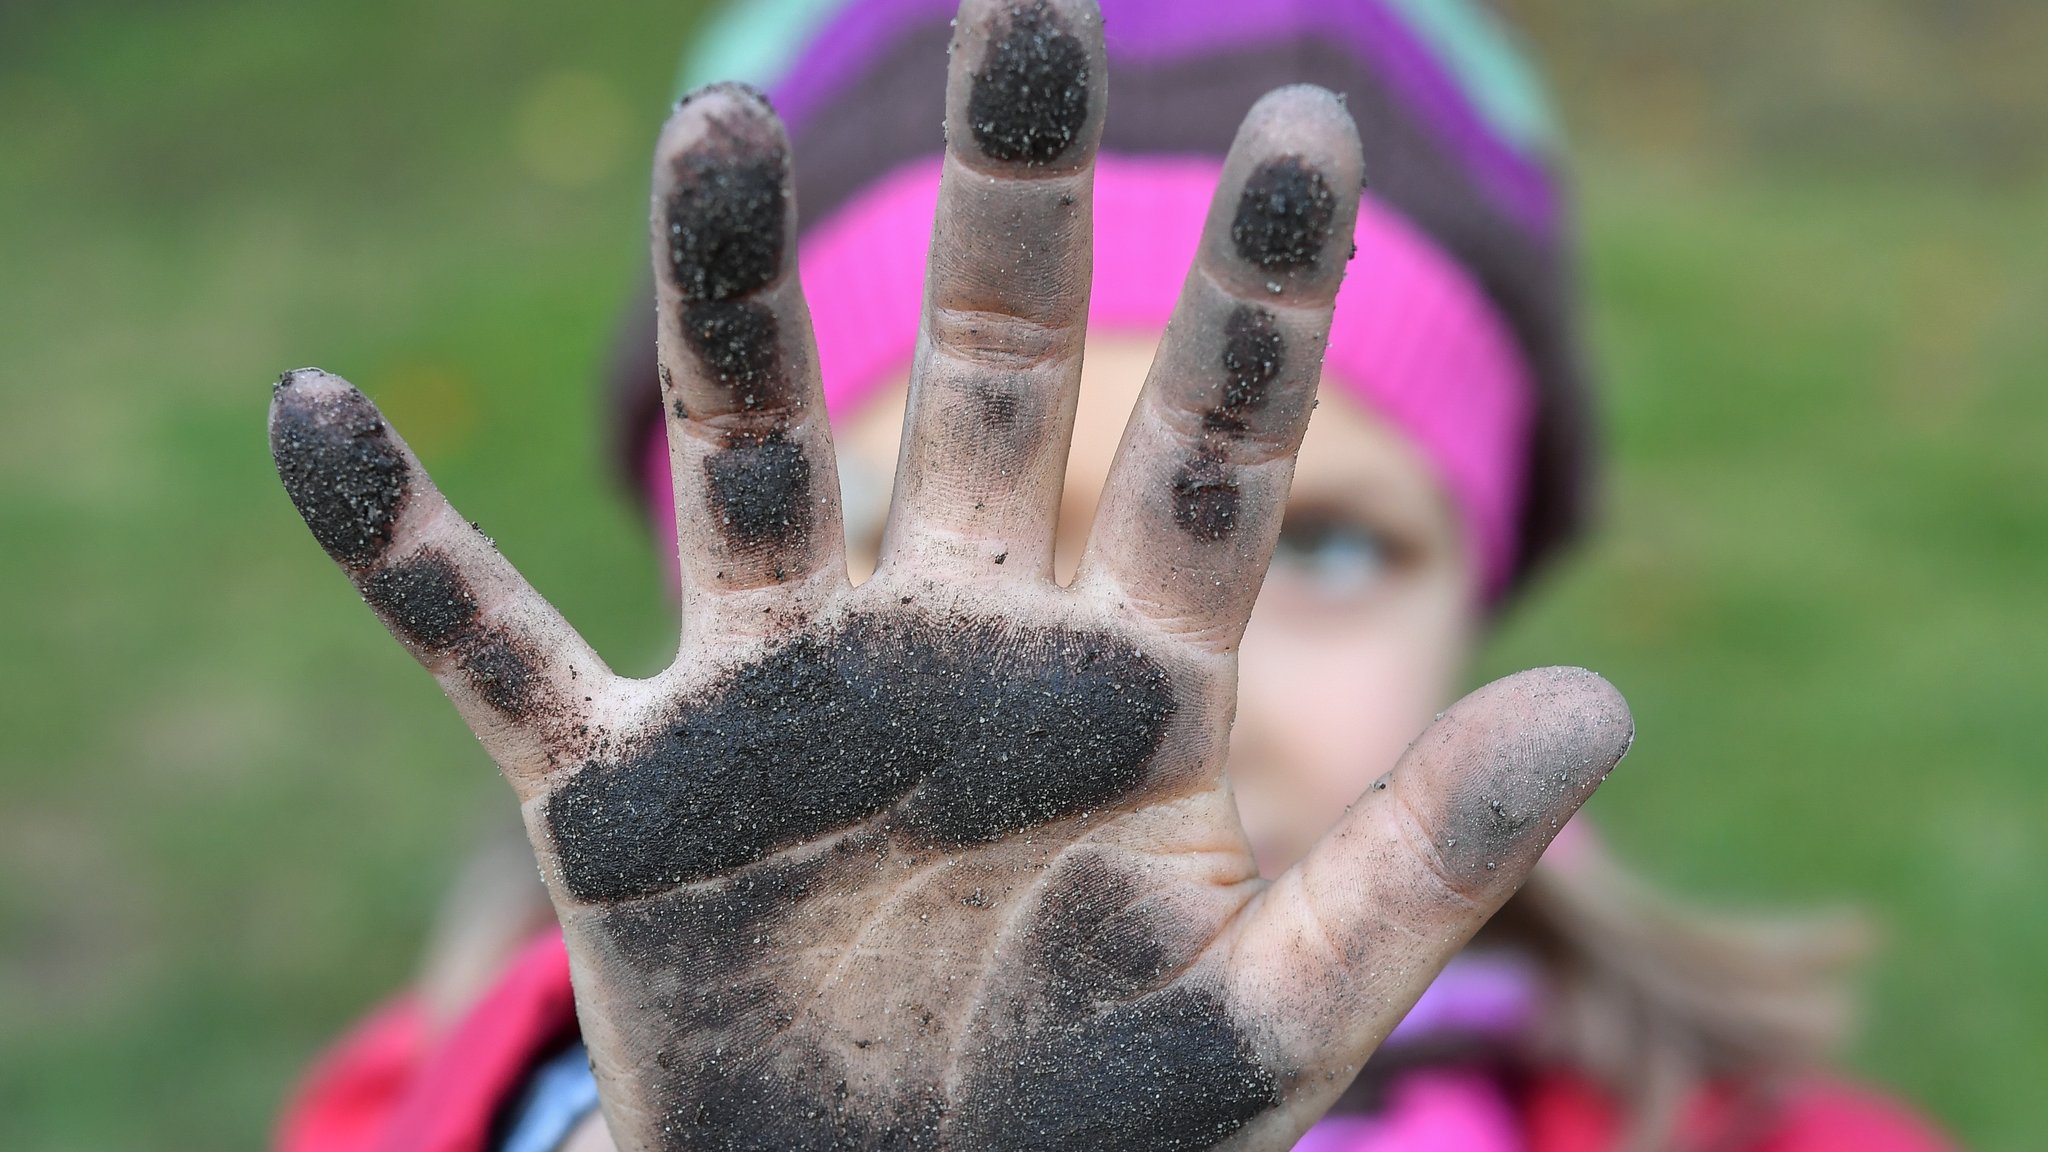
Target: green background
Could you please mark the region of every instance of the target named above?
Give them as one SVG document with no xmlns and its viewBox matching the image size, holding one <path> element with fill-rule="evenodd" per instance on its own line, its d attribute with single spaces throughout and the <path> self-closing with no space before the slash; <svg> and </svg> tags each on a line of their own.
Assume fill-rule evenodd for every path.
<svg viewBox="0 0 2048 1152">
<path fill-rule="evenodd" d="M 480 0 L 316 6 L 208 0 L 191 3 L 0 3 L 0 1148 L 34 1150 L 251 1148 L 316 1046 L 406 975 L 454 862 L 511 801 L 463 726 L 310 541 L 273 479 L 262 433 L 269 380 L 309 362 L 346 374 L 382 403 L 454 499 L 623 671 L 655 669 L 673 635 L 646 537 L 604 477 L 593 391 L 602 354 L 641 274 L 645 158 L 695 6 L 673 3 L 512 6 Z M 1620 850 L 1654 875 L 1718 904 L 1864 904 L 1889 930 L 1852 1067 L 1921 1103 L 1977 1149 L 2046 1148 L 2048 867 L 2048 95 L 2037 76 L 2048 6 L 2021 0 L 1629 0 L 1523 3 L 1532 38 L 1550 60 L 1574 139 L 1614 465 L 1604 534 L 1507 622 L 1486 669 L 1575 661 L 1609 673 L 1636 706 L 1641 740 L 1594 807 Z"/>
</svg>

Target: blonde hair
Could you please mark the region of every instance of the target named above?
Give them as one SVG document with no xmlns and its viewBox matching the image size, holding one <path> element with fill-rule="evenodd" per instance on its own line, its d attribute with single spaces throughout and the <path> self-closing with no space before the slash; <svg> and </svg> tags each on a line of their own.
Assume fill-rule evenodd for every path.
<svg viewBox="0 0 2048 1152">
<path fill-rule="evenodd" d="M 1768 915 L 1727 913 L 1690 905 L 1660 891 L 1588 837 L 1540 864 L 1488 933 L 1495 938 L 1518 938 L 1540 957 L 1548 981 L 1532 1056 L 1541 1064 L 1565 1066 L 1589 1077 L 1623 1108 L 1628 1152 L 1704 1152 L 1745 1146 L 1761 1136 L 1776 1102 L 1792 1080 L 1817 1068 L 1845 1039 L 1855 1021 L 1853 979 L 1871 949 L 1873 935 L 1863 916 L 1847 910 Z M 1706 1145 L 1681 1141 L 1678 1129 L 1688 1102 L 1708 1084 L 1736 1093 L 1733 1120 Z"/>
</svg>

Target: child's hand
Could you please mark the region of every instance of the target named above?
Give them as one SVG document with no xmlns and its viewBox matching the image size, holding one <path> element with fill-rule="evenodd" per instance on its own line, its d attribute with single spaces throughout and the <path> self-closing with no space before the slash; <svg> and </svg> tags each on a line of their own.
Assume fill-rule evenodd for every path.
<svg viewBox="0 0 2048 1152">
<path fill-rule="evenodd" d="M 952 54 L 946 168 L 896 501 L 878 574 L 856 589 L 846 578 L 833 456 L 796 269 L 786 138 L 765 103 L 736 87 L 703 91 L 678 109 L 660 137 L 653 205 L 663 371 L 683 552 L 684 643 L 674 666 L 650 682 L 617 678 L 440 494 L 362 394 L 317 370 L 290 374 L 276 388 L 270 433 L 281 477 L 308 524 L 400 639 L 431 669 L 516 787 L 571 949 L 579 1010 L 613 1136 L 623 1148 L 1177 1149 L 1287 1146 L 1327 1106 L 1440 967 L 1525 876 L 1543 847 L 1627 748 L 1632 726 L 1619 696 L 1591 673 L 1549 669 L 1492 685 L 1449 711 L 1312 856 L 1272 885 L 1258 880 L 1223 772 L 1238 641 L 1273 546 L 1360 197 L 1360 146 L 1340 100 L 1314 88 L 1280 90 L 1253 108 L 1231 152 L 1200 254 L 1127 434 L 1074 586 L 1051 581 L 1054 523 L 1079 374 L 1090 270 L 1091 164 L 1105 106 L 1099 18 L 1084 0 L 1016 5 L 968 0 Z"/>
</svg>

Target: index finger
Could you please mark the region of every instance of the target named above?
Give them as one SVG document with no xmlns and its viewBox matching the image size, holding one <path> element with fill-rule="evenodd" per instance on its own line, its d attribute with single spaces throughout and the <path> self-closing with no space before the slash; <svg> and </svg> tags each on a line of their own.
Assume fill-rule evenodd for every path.
<svg viewBox="0 0 2048 1152">
<path fill-rule="evenodd" d="M 1249 111 L 1226 159 L 1198 251 L 1106 482 L 1076 586 L 1108 585 L 1116 596 L 1169 630 L 1221 651 L 1231 648 L 1241 635 L 1275 545 L 1294 463 L 1313 405 L 1337 291 L 1348 261 L 1363 179 L 1363 161 L 1356 129 L 1339 96 L 1300 84 L 1268 93 Z"/>
</svg>

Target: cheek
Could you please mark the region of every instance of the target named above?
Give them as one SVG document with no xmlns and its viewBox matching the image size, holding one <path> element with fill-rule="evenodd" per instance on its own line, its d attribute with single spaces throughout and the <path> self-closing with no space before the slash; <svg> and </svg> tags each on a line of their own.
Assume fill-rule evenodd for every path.
<svg viewBox="0 0 2048 1152">
<path fill-rule="evenodd" d="M 1287 743 L 1300 762 L 1289 771 L 1302 786 L 1303 799 L 1320 801 L 1325 814 L 1334 816 L 1327 806 L 1349 804 L 1373 779 L 1391 768 L 1398 755 L 1428 722 L 1443 699 L 1436 677 L 1428 675 L 1412 646 L 1373 636 L 1345 644 L 1309 640 L 1293 644 L 1287 672 L 1268 677 L 1276 691 L 1263 695 L 1262 707 L 1273 710 L 1275 720 L 1296 734 Z"/>
<path fill-rule="evenodd" d="M 1441 605 L 1415 603 L 1362 621 L 1320 629 L 1254 615 L 1242 646 L 1239 709 L 1232 744 L 1231 770 L 1248 833 L 1260 852 L 1262 872 L 1286 867 L 1311 847 L 1377 777 L 1387 771 L 1453 694 L 1468 653 L 1468 627 Z"/>
</svg>

